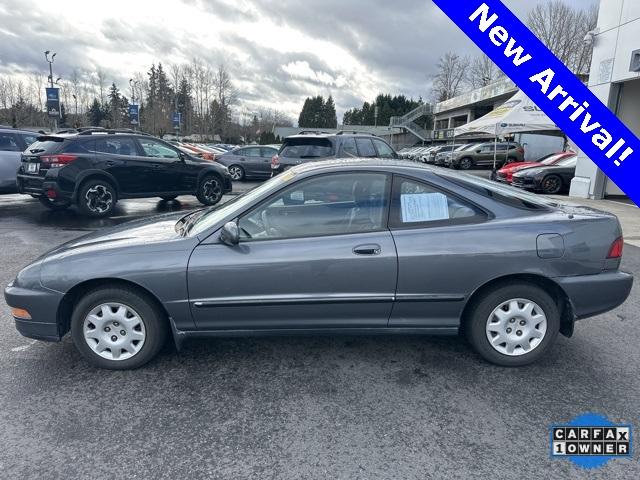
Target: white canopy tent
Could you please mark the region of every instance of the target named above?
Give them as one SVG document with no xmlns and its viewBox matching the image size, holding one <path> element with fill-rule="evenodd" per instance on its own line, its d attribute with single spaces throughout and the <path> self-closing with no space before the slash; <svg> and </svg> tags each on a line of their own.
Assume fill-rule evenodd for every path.
<svg viewBox="0 0 640 480">
<path fill-rule="evenodd" d="M 520 91 L 502 105 L 486 115 L 454 130 L 454 138 L 474 134 L 490 134 L 495 137 L 496 149 L 494 153 L 494 172 L 497 158 L 497 145 L 498 137 L 519 133 L 545 133 L 563 135 L 563 133 L 545 113 L 521 91 Z"/>
</svg>

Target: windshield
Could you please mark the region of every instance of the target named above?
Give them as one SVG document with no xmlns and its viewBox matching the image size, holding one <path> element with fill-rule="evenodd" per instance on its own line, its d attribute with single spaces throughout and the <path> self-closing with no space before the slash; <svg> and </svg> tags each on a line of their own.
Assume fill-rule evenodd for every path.
<svg viewBox="0 0 640 480">
<path fill-rule="evenodd" d="M 563 158 L 565 154 L 552 154 L 539 161 L 540 164 L 547 165 L 552 165 L 556 163 L 559 159 Z"/>
<path fill-rule="evenodd" d="M 294 173 L 290 171 L 270 179 L 259 186 L 245 193 L 238 196 L 222 205 L 206 210 L 198 219 L 187 232 L 188 236 L 196 236 L 219 222 L 234 211 L 241 211 L 264 193 L 279 186 L 289 182 L 296 177 Z"/>
<path fill-rule="evenodd" d="M 325 138 L 292 138 L 286 140 L 279 155 L 281 156 L 291 158 L 320 158 L 332 156 L 334 153 L 333 145 L 331 141 Z"/>
<path fill-rule="evenodd" d="M 577 156 L 571 156 L 556 163 L 555 165 L 558 166 L 568 167 L 576 165 L 577 161 Z"/>
<path fill-rule="evenodd" d="M 39 153 L 45 153 L 57 151 L 57 149 L 61 146 L 63 142 L 62 138 L 57 139 L 49 138 L 44 138 L 41 140 L 39 140 L 32 144 L 27 148 L 26 152 L 34 154 Z"/>
</svg>

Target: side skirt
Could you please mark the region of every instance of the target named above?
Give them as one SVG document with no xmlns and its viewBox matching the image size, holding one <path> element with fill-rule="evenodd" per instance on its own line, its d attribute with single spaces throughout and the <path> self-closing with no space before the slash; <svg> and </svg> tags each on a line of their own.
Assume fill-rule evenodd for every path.
<svg viewBox="0 0 640 480">
<path fill-rule="evenodd" d="M 248 337 L 279 336 L 315 336 L 338 335 L 447 335 L 456 335 L 460 332 L 458 327 L 437 327 L 415 328 L 338 328 L 316 329 L 263 329 L 241 330 L 199 330 L 189 331 L 179 330 L 176 326 L 174 320 L 170 319 L 171 328 L 175 344 L 177 350 L 180 351 L 184 341 L 191 338 Z"/>
</svg>

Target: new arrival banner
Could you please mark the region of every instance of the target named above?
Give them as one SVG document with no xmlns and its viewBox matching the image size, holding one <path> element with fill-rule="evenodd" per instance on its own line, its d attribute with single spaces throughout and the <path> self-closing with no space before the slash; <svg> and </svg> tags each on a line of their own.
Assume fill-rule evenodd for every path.
<svg viewBox="0 0 640 480">
<path fill-rule="evenodd" d="M 640 206 L 640 188 L 637 183 L 640 178 L 640 141 L 552 52 L 499 0 L 433 0 L 451 20 L 493 60 L 509 78 L 555 122 L 597 166 L 636 203 Z"/>
</svg>

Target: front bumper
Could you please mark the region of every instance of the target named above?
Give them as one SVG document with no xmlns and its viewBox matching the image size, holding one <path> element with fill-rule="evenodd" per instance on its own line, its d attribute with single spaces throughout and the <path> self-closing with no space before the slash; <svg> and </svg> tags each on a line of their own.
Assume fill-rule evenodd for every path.
<svg viewBox="0 0 640 480">
<path fill-rule="evenodd" d="M 568 277 L 560 277 L 555 279 L 568 296 L 572 304 L 575 319 L 583 319 L 604 313 L 613 309 L 625 302 L 629 295 L 633 284 L 633 275 L 617 270 L 615 271 L 607 271 L 599 274 Z"/>
<path fill-rule="evenodd" d="M 525 189 L 530 190 L 536 190 L 540 189 L 540 180 L 536 178 L 530 177 L 519 177 L 513 176 L 511 185 L 516 187 Z"/>
<path fill-rule="evenodd" d="M 53 341 L 60 341 L 65 332 L 62 332 L 57 320 L 57 314 L 63 294 L 43 287 L 23 288 L 10 283 L 5 289 L 4 293 L 6 302 L 10 307 L 19 308 L 27 310 L 31 316 L 30 320 L 14 318 L 17 331 L 24 336 L 40 340 Z"/>
</svg>

